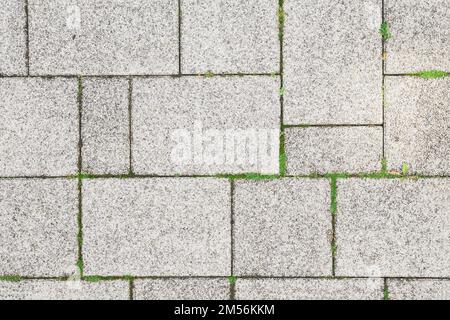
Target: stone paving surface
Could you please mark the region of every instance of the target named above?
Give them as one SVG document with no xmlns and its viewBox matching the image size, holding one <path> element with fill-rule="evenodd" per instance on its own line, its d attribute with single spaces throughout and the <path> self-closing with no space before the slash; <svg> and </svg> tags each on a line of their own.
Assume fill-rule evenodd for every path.
<svg viewBox="0 0 450 320">
<path fill-rule="evenodd" d="M 115 300 L 196 299 L 450 299 L 450 81 L 449 0 L 302 0 L 211 0 L 98 0 L 0 0 L 0 299 L 111 299 Z"/>
</svg>

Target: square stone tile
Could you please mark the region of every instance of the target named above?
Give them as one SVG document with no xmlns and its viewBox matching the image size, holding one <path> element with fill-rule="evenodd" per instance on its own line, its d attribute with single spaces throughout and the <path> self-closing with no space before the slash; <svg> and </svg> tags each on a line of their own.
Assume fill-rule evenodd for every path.
<svg viewBox="0 0 450 320">
<path fill-rule="evenodd" d="M 337 212 L 336 235 L 337 239 L 336 268 L 336 276 L 401 277 L 450 277 L 450 248 L 449 244 L 450 232 L 450 179 L 345 179 L 337 181 Z"/>
<path fill-rule="evenodd" d="M 134 300 L 228 300 L 230 297 L 230 285 L 227 278 L 174 278 L 170 278 L 166 279 L 156 279 L 134 280 Z"/>
<path fill-rule="evenodd" d="M 154 0 L 150 1 L 134 0 L 125 1 L 119 0 L 80 0 L 76 2 L 69 0 L 57 0 L 51 1 L 29 0 L 30 54 L 30 73 L 36 75 L 83 74 L 100 75 L 121 74 L 177 74 L 179 70 L 178 61 L 178 0 Z"/>
<path fill-rule="evenodd" d="M 284 124 L 382 124 L 382 43 L 379 31 L 381 23 L 381 0 L 354 1 L 342 0 L 332 1 L 303 0 L 300 5 L 297 1 L 286 1 L 284 6 L 286 14 L 284 37 L 284 119 Z"/>
<path fill-rule="evenodd" d="M 429 175 L 450 175 L 450 78 L 434 79 L 424 79 L 409 77 L 387 77 L 386 82 L 385 137 L 385 154 L 389 169 L 401 171 L 403 163 L 407 164 L 410 173 Z"/>
<path fill-rule="evenodd" d="M 386 73 L 405 73 L 418 72 L 426 70 L 439 70 L 450 71 L 450 33 L 449 29 L 450 21 L 450 2 L 446 0 L 385 0 L 385 18 L 389 25 L 392 36 L 386 43 L 387 56 L 386 67 Z"/>
<path fill-rule="evenodd" d="M 0 282 L 0 299 L 5 300 L 129 300 L 129 281 L 105 281 L 93 283 L 88 282 L 74 281 L 42 280 L 25 280 L 18 282 Z"/>
<path fill-rule="evenodd" d="M 83 245 L 84 271 L 86 275 L 180 276 L 228 276 L 230 272 L 231 254 L 230 223 L 230 183 L 225 179 L 199 178 L 152 178 L 146 179 L 101 179 L 85 180 L 83 184 Z"/>
<path fill-rule="evenodd" d="M 77 235 L 78 230 L 77 219 L 78 210 L 77 183 L 76 179 L 0 179 L 0 275 L 16 275 L 38 277 L 54 277 L 71 275 L 75 272 L 78 252 Z"/>
<path fill-rule="evenodd" d="M 390 300 L 450 300 L 450 280 L 446 279 L 388 279 L 389 296 Z"/>
<path fill-rule="evenodd" d="M 26 62 L 26 21 L 25 0 L 17 0 L 13 1 L 9 0 L 0 0 L 0 75 L 26 75 L 27 71 Z"/>
<path fill-rule="evenodd" d="M 0 109 L 0 176 L 39 176 L 43 175 L 58 176 L 74 174 L 77 172 L 78 146 L 78 117 L 77 94 L 77 83 L 75 79 L 7 78 L 0 78 L 0 90 L 1 94 Z"/>
<path fill-rule="evenodd" d="M 279 79 L 270 76 L 218 77 L 211 78 L 199 77 L 137 79 L 133 82 L 132 121 L 132 162 L 134 173 L 141 174 L 176 175 L 181 174 L 207 174 L 255 172 L 273 174 L 279 172 L 279 134 L 280 122 Z"/>
<path fill-rule="evenodd" d="M 330 207 L 330 181 L 323 179 L 308 179 L 304 180 L 290 178 L 278 180 L 248 181 L 236 181 L 234 200 L 234 273 L 239 276 L 326 276 L 331 275 L 332 268 L 331 239 L 332 229 Z"/>
<path fill-rule="evenodd" d="M 314 279 L 310 278 L 272 279 L 267 278 L 263 279 L 238 279 L 236 283 L 236 298 L 239 300 L 382 300 L 384 285 L 383 279 L 372 278 L 368 279 Z"/>
<path fill-rule="evenodd" d="M 212 1 L 182 0 L 181 49 L 182 73 L 205 73 L 209 71 L 215 73 L 268 73 L 279 72 L 280 66 L 280 45 L 278 35 L 278 1 L 268 0 L 220 0 Z"/>
<path fill-rule="evenodd" d="M 95 174 L 124 174 L 129 171 L 130 163 L 129 117 L 129 100 L 128 96 L 129 88 L 129 84 L 127 79 L 107 79 L 93 78 L 83 80 L 82 125 L 82 143 L 83 141 L 82 156 L 83 164 L 82 168 L 83 172 Z"/>
<path fill-rule="evenodd" d="M 381 127 L 309 127 L 305 128 L 291 128 L 285 129 L 285 147 L 287 159 L 287 174 L 300 175 L 304 175 L 314 173 L 318 173 L 322 174 L 334 172 L 343 172 L 354 173 L 380 171 L 383 145 L 383 131 Z"/>
</svg>

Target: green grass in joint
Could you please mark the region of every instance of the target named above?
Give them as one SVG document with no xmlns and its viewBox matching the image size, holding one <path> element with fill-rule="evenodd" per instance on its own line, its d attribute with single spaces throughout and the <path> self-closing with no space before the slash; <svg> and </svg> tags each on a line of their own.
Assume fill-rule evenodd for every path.
<svg viewBox="0 0 450 320">
<path fill-rule="evenodd" d="M 392 37 L 389 29 L 389 25 L 388 23 L 384 21 L 381 25 L 379 31 L 382 37 L 382 39 L 386 41 Z"/>
<path fill-rule="evenodd" d="M 80 275 L 81 277 L 83 276 L 84 268 L 84 264 L 82 260 L 80 258 L 77 262 L 77 266 L 79 270 Z"/>
<path fill-rule="evenodd" d="M 285 138 L 284 133 L 281 133 L 280 137 L 280 141 L 279 162 L 279 168 L 280 176 L 285 176 L 286 174 L 287 158 L 285 150 Z"/>
<path fill-rule="evenodd" d="M 384 300 L 390 300 L 388 287 L 389 286 L 385 285 L 384 290 Z"/>
<path fill-rule="evenodd" d="M 279 38 L 281 42 L 283 40 L 284 32 L 285 14 L 283 7 L 284 3 L 284 0 L 279 0 L 278 18 L 279 24 Z"/>
<path fill-rule="evenodd" d="M 18 275 L 3 275 L 5 276 L 0 276 L 0 281 L 17 282 L 18 282 L 22 280 L 22 277 Z"/>
<path fill-rule="evenodd" d="M 430 70 L 428 71 L 423 71 L 416 73 L 410 74 L 408 75 L 413 76 L 425 79 L 432 79 L 441 78 L 445 77 L 449 75 L 447 72 L 438 70 Z"/>
<path fill-rule="evenodd" d="M 235 284 L 237 280 L 237 277 L 235 276 L 230 276 L 229 275 L 228 280 L 230 284 Z"/>
<path fill-rule="evenodd" d="M 332 215 L 336 215 L 337 211 L 337 179 L 336 177 L 332 177 L 331 180 L 331 203 L 330 210 L 332 214 Z"/>
</svg>

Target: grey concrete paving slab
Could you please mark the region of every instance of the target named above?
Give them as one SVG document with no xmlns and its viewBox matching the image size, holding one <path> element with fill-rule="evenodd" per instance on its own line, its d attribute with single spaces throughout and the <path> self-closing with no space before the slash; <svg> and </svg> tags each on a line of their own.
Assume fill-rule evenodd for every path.
<svg viewBox="0 0 450 320">
<path fill-rule="evenodd" d="M 134 0 L 127 1 L 119 0 L 101 0 L 97 1 L 83 0 L 75 2 L 68 0 L 45 1 L 39 0 L 29 0 L 30 56 L 30 73 L 36 75 L 87 74 L 99 75 L 118 74 L 177 74 L 179 70 L 178 61 L 178 2 L 174 0 L 154 0 L 150 1 Z"/>
<path fill-rule="evenodd" d="M 76 270 L 76 264 L 78 251 L 77 238 L 78 227 L 77 222 L 78 207 L 77 192 L 77 181 L 73 179 L 1 179 L 0 184 L 0 275 L 16 275 L 36 277 L 55 277 L 72 275 Z"/>
<path fill-rule="evenodd" d="M 280 66 L 280 43 L 278 37 L 278 2 L 270 0 L 220 0 L 207 2 L 194 0 L 182 0 L 181 48 L 182 73 L 270 73 L 279 72 Z"/>
<path fill-rule="evenodd" d="M 382 279 L 375 278 L 367 279 L 314 279 L 310 278 L 270 279 L 239 279 L 236 283 L 236 298 L 240 300 L 383 300 L 383 290 L 384 284 Z"/>
<path fill-rule="evenodd" d="M 389 297 L 392 300 L 450 300 L 450 280 L 446 279 L 388 279 Z"/>
<path fill-rule="evenodd" d="M 216 279 L 200 278 L 194 278 L 188 279 L 184 278 L 176 279 L 171 278 L 167 279 L 154 279 L 136 280 L 134 283 L 134 299 L 137 300 L 228 300 L 230 297 L 230 285 L 227 278 Z"/>
<path fill-rule="evenodd" d="M 27 49 L 25 25 L 26 27 L 26 20 L 25 1 L 19 1 L 1 0 L 0 3 L 0 75 L 27 75 L 26 59 Z"/>
<path fill-rule="evenodd" d="M 391 170 L 400 170 L 405 163 L 410 173 L 429 175 L 450 175 L 450 89 L 450 78 L 432 79 L 426 79 L 407 77 L 388 77 L 386 81 L 386 100 L 385 119 L 386 123 L 385 130 L 385 149 L 388 166 Z"/>
<path fill-rule="evenodd" d="M 351 173 L 379 171 L 381 168 L 381 160 L 383 152 L 383 131 L 381 127 L 309 127 L 305 128 L 291 128 L 285 129 L 285 147 L 287 159 L 287 174 L 296 175 L 316 173 L 345 172 Z"/>
<path fill-rule="evenodd" d="M 133 84 L 132 119 L 132 163 L 134 172 L 138 174 L 157 174 L 161 175 L 239 173 L 247 172 L 279 173 L 279 129 L 280 123 L 279 80 L 274 77 L 249 77 L 214 77 L 210 78 L 200 77 L 136 79 Z"/>
<path fill-rule="evenodd" d="M 129 300 L 129 281 L 106 281 L 93 283 L 73 280 L 66 281 L 50 280 L 23 280 L 19 282 L 12 282 L 0 281 L 0 299 L 5 300 Z"/>
<path fill-rule="evenodd" d="M 324 179 L 310 180 L 304 180 L 289 178 L 280 180 L 264 181 L 236 181 L 234 193 L 234 273 L 239 276 L 329 276 L 332 270 L 331 239 L 332 230 L 330 207 L 330 182 Z"/>
<path fill-rule="evenodd" d="M 82 150 L 83 172 L 95 174 L 123 174 L 129 172 L 130 160 L 129 107 L 128 91 L 129 85 L 128 80 L 124 79 L 103 79 L 95 78 L 83 80 L 82 126 L 82 138 L 83 146 Z"/>
<path fill-rule="evenodd" d="M 450 236 L 450 179 L 445 179 L 347 179 L 338 181 L 336 237 L 337 237 L 336 276 L 410 277 L 450 277 L 450 248 L 447 243 Z"/>
<path fill-rule="evenodd" d="M 230 242 L 230 183 L 225 179 L 199 178 L 151 178 L 149 179 L 100 179 L 86 180 L 83 184 L 83 247 L 84 269 L 86 275 L 124 275 L 147 276 L 224 276 L 230 275 Z"/>
<path fill-rule="evenodd" d="M 306 0 L 300 5 L 294 1 L 286 1 L 284 8 L 286 17 L 285 22 L 283 55 L 284 63 L 284 124 L 382 124 L 382 44 L 379 28 L 381 24 L 381 0 L 355 1 L 339 0 L 332 3 L 328 1 Z"/>
<path fill-rule="evenodd" d="M 385 18 L 390 27 L 391 38 L 386 43 L 387 58 L 386 63 L 386 73 L 405 73 L 418 72 L 426 70 L 439 70 L 450 71 L 450 61 L 448 57 L 450 54 L 450 33 L 448 29 L 450 22 L 450 3 L 445 0 L 385 0 Z"/>
<path fill-rule="evenodd" d="M 0 78 L 0 90 L 1 94 L 0 105 L 0 176 L 17 176 L 66 175 L 73 174 L 77 172 L 78 126 L 77 84 L 75 79 L 10 78 Z"/>
</svg>

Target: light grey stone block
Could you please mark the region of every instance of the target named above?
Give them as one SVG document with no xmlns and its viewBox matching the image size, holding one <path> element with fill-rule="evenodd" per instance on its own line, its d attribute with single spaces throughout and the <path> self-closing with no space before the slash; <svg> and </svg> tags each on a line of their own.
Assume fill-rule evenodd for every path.
<svg viewBox="0 0 450 320">
<path fill-rule="evenodd" d="M 305 0 L 300 4 L 295 1 L 286 1 L 284 6 L 286 13 L 284 39 L 284 124 L 382 124 L 382 44 L 379 30 L 381 23 L 381 0 L 354 1 L 340 0 L 330 3 L 329 1 Z"/>
<path fill-rule="evenodd" d="M 20 1 L 0 0 L 0 75 L 24 75 L 27 73 L 26 62 L 26 33 L 25 28 L 26 24 L 25 1 Z"/>
<path fill-rule="evenodd" d="M 388 279 L 389 296 L 390 300 L 450 300 L 450 280 L 446 279 Z"/>
<path fill-rule="evenodd" d="M 330 128 L 316 127 L 310 127 L 306 128 L 291 128 L 285 129 L 285 147 L 287 159 L 287 174 L 300 174 L 342 172 L 354 173 L 379 171 L 381 168 L 381 163 L 383 143 L 383 131 L 381 127 L 334 127 Z"/>
<path fill-rule="evenodd" d="M 1 94 L 0 107 L 0 176 L 15 176 L 66 175 L 77 173 L 78 145 L 78 127 L 77 84 L 75 79 L 8 78 L 2 78 L 0 82 L 0 90 Z"/>
<path fill-rule="evenodd" d="M 230 274 L 231 247 L 230 230 L 230 184 L 226 179 L 198 178 L 156 178 L 152 179 L 104 179 L 86 180 L 83 184 L 83 255 L 86 275 L 121 275 L 154 276 L 226 276 Z"/>
<path fill-rule="evenodd" d="M 330 207 L 330 182 L 324 179 L 306 180 L 288 178 L 288 179 L 265 181 L 236 181 L 234 201 L 234 258 L 235 274 L 239 276 L 324 276 L 331 275 L 332 268 L 331 239 L 332 229 Z"/>
<path fill-rule="evenodd" d="M 418 72 L 426 70 L 441 70 L 450 71 L 450 40 L 448 28 L 450 24 L 450 3 L 446 0 L 387 0 L 385 3 L 385 19 L 389 24 L 392 37 L 387 41 L 386 46 L 387 54 L 386 69 L 387 73 L 403 73 Z"/>
<path fill-rule="evenodd" d="M 337 207 L 338 211 L 336 230 L 337 242 L 336 265 L 336 276 L 407 277 L 450 277 L 450 248 L 449 244 L 450 232 L 450 179 L 424 179 L 420 180 L 404 179 L 345 179 L 338 181 Z"/>
<path fill-rule="evenodd" d="M 384 286 L 383 279 L 372 278 L 364 279 L 298 279 L 292 278 L 290 279 L 238 279 L 236 283 L 236 298 L 240 300 L 381 300 L 383 297 L 383 290 Z"/>
<path fill-rule="evenodd" d="M 388 167 L 392 170 L 401 170 L 403 163 L 408 164 L 409 172 L 429 175 L 450 175 L 450 79 L 446 78 L 429 80 L 417 78 L 395 77 L 388 77 L 386 82 L 385 135 L 385 151 Z"/>
<path fill-rule="evenodd" d="M 126 281 L 105 281 L 94 283 L 78 281 L 36 280 L 25 280 L 18 282 L 0 282 L 0 299 L 5 300 L 129 300 L 129 283 Z"/>
<path fill-rule="evenodd" d="M 211 279 L 205 278 L 197 279 L 193 278 L 173 279 L 160 279 L 138 280 L 134 281 L 134 299 L 137 300 L 228 300 L 230 297 L 230 285 L 227 278 L 219 279 Z"/>
<path fill-rule="evenodd" d="M 278 37 L 278 2 L 270 0 L 220 0 L 214 1 L 182 0 L 181 48 L 182 68 L 183 73 L 205 73 L 209 71 L 216 73 L 271 73 L 279 71 L 280 59 L 280 45 Z"/>
<path fill-rule="evenodd" d="M 30 15 L 30 72 L 37 75 L 80 74 L 108 75 L 113 74 L 165 74 L 178 73 L 178 2 L 174 0 L 154 0 L 150 1 L 134 0 L 125 1 L 121 0 L 80 0 L 76 2 L 68 0 L 43 1 L 39 0 L 29 0 Z"/>
<path fill-rule="evenodd" d="M 77 181 L 73 179 L 1 179 L 0 184 L 0 275 L 15 275 L 41 277 L 70 275 L 75 272 L 78 252 L 77 239 L 78 228 L 77 223 L 78 204 L 77 195 Z"/>
<path fill-rule="evenodd" d="M 83 81 L 82 139 L 83 143 L 83 151 L 82 156 L 83 164 L 82 168 L 84 172 L 96 174 L 123 174 L 129 172 L 129 162 L 130 148 L 129 133 L 128 80 L 124 79 L 88 79 Z"/>
<path fill-rule="evenodd" d="M 279 125 L 280 121 L 279 80 L 273 77 L 244 76 L 246 77 L 197 77 L 142 79 L 136 79 L 133 83 L 132 136 L 132 155 L 134 172 L 138 174 L 157 174 L 161 175 L 194 174 L 241 173 L 246 172 L 279 173 Z"/>
</svg>

